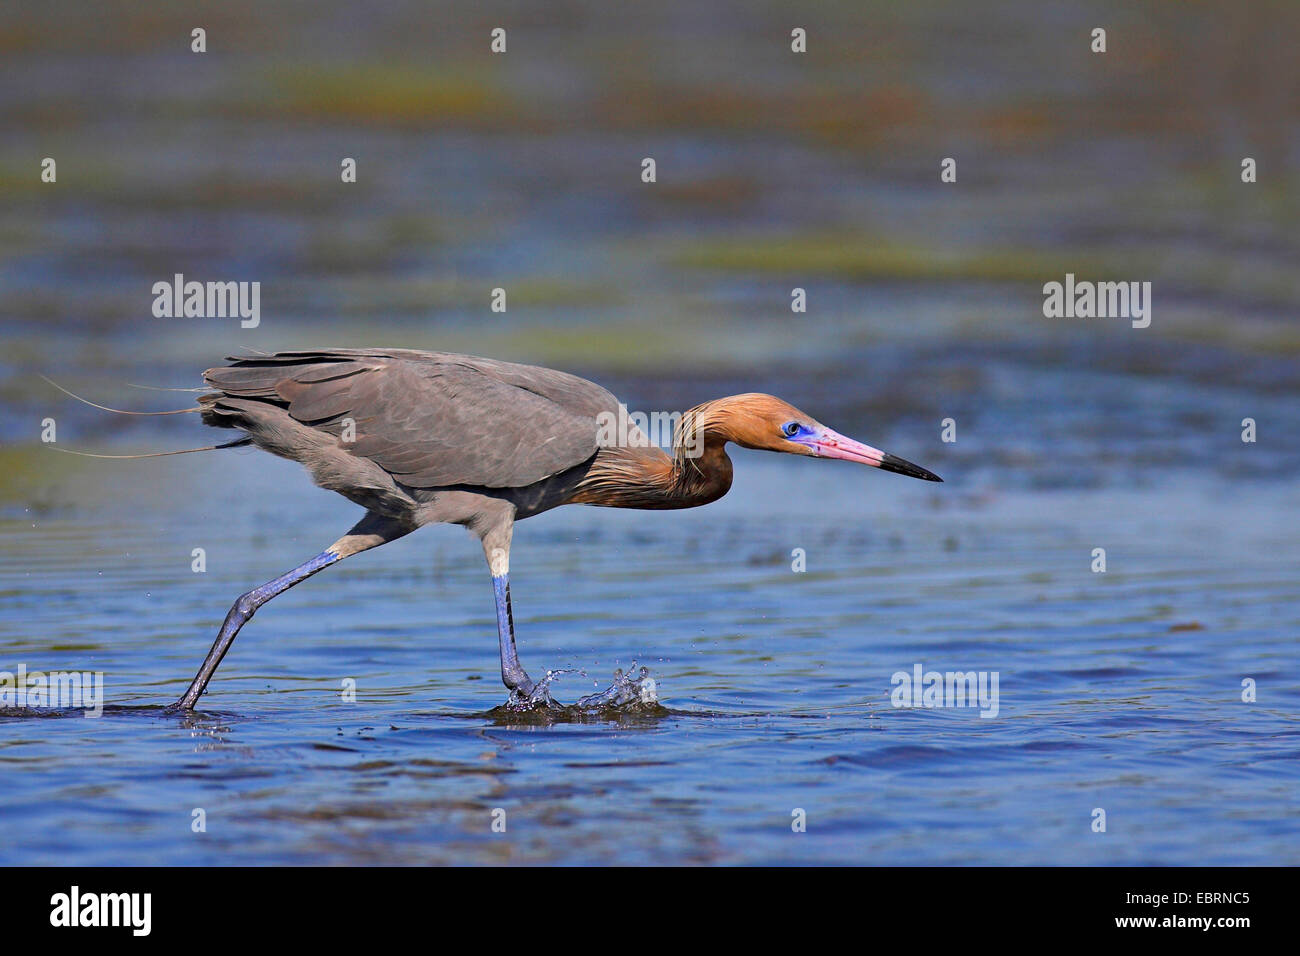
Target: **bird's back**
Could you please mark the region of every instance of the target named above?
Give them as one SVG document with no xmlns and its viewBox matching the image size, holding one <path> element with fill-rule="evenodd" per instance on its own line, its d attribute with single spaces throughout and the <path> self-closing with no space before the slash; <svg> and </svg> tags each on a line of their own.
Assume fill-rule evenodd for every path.
<svg viewBox="0 0 1300 956">
<path fill-rule="evenodd" d="M 460 354 L 398 349 L 321 349 L 229 358 L 230 365 L 206 370 L 204 380 L 216 390 L 200 397 L 205 424 L 243 429 L 257 446 L 306 465 L 317 483 L 382 513 L 410 513 L 423 491 L 440 488 L 519 489 L 582 465 L 598 452 L 599 415 L 618 412 L 618 400 L 602 386 L 565 372 Z"/>
</svg>

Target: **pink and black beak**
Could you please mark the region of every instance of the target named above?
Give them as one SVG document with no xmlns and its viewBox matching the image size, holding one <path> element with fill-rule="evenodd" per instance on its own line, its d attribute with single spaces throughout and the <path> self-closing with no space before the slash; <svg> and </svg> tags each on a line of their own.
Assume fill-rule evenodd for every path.
<svg viewBox="0 0 1300 956">
<path fill-rule="evenodd" d="M 942 482 L 941 478 L 933 473 L 906 460 L 846 437 L 824 426 L 802 426 L 795 435 L 789 436 L 787 440 L 806 446 L 816 457 L 841 459 L 856 462 L 927 481 Z"/>
</svg>

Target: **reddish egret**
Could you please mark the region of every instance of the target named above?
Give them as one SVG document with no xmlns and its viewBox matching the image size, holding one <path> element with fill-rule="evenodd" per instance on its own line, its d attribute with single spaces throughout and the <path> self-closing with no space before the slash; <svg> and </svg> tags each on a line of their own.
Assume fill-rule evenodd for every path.
<svg viewBox="0 0 1300 956">
<path fill-rule="evenodd" d="M 204 423 L 243 431 L 246 437 L 229 444 L 251 444 L 304 465 L 318 486 L 338 492 L 366 509 L 366 515 L 344 536 L 306 563 L 237 598 L 202 666 L 176 707 L 192 710 L 242 626 L 269 600 L 332 564 L 433 523 L 462 524 L 481 540 L 495 592 L 502 680 L 514 706 L 529 706 L 537 687 L 517 658 L 509 589 L 509 556 L 514 522 L 568 503 L 643 509 L 679 509 L 707 504 L 727 493 L 733 478 L 725 445 L 852 461 L 925 480 L 941 481 L 929 471 L 841 435 L 773 395 L 750 393 L 709 401 L 684 413 L 676 424 L 673 455 L 660 449 L 626 419 L 616 397 L 596 384 L 559 371 L 456 354 L 384 349 L 329 349 L 227 359 L 233 364 L 205 371 L 204 379 L 214 390 L 198 398 Z"/>
</svg>

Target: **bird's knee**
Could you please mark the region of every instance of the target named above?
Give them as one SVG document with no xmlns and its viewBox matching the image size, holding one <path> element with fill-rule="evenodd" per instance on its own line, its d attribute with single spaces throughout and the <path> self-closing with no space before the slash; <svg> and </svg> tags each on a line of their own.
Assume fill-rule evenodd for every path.
<svg viewBox="0 0 1300 956">
<path fill-rule="evenodd" d="M 370 513 L 345 535 L 330 546 L 325 553 L 335 555 L 335 561 L 381 545 L 406 535 L 416 529 L 413 522 L 388 516 Z"/>
<path fill-rule="evenodd" d="M 250 591 L 240 596 L 234 603 L 231 610 L 231 615 L 243 621 L 251 618 L 260 605 L 255 591 Z"/>
</svg>

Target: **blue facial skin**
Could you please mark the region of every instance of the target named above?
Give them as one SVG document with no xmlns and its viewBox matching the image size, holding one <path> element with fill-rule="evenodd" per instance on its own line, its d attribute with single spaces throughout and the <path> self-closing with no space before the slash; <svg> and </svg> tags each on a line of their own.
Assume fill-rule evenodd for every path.
<svg viewBox="0 0 1300 956">
<path fill-rule="evenodd" d="M 782 424 L 782 437 L 789 441 L 804 445 L 810 446 L 816 434 L 813 429 L 801 423 L 793 421 Z M 793 434 L 790 429 L 794 429 Z"/>
</svg>

